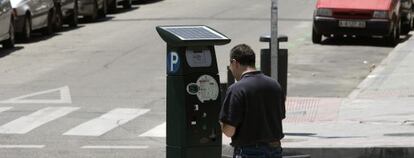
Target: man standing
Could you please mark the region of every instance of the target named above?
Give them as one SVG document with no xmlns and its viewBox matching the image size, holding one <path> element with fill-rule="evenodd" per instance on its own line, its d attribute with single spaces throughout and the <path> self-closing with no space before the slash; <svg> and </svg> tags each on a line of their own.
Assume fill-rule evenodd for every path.
<svg viewBox="0 0 414 158">
<path fill-rule="evenodd" d="M 284 136 L 282 128 L 282 121 L 285 117 L 285 101 L 286 97 L 281 88 L 278 82 L 255 69 L 255 52 L 247 45 L 241 44 L 236 46 L 231 50 L 230 59 L 230 69 L 237 82 L 228 88 L 220 114 L 220 122 L 222 126 L 222 130 L 225 135 L 232 138 L 231 144 L 234 148 L 234 158 L 251 158 L 255 157 L 278 158 L 282 158 L 282 150 L 280 141 Z"/>
</svg>

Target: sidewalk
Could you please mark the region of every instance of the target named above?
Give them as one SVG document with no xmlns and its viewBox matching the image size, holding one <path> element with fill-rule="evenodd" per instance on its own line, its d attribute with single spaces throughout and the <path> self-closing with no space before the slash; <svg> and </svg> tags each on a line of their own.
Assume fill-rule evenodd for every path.
<svg viewBox="0 0 414 158">
<path fill-rule="evenodd" d="M 282 145 L 285 153 L 308 154 L 313 158 L 414 158 L 414 39 L 411 38 L 396 47 L 389 55 L 348 97 L 343 99 L 321 98 L 317 99 L 313 98 L 307 99 L 318 104 L 309 107 L 301 107 L 306 109 L 298 112 L 298 107 L 292 108 L 287 107 L 288 113 L 287 119 L 284 122 L 284 131 L 286 136 L 282 141 Z M 232 155 L 232 150 L 230 146 L 226 145 L 223 150 L 223 155 Z M 227 144 L 231 141 L 225 138 L 222 144 Z"/>
</svg>

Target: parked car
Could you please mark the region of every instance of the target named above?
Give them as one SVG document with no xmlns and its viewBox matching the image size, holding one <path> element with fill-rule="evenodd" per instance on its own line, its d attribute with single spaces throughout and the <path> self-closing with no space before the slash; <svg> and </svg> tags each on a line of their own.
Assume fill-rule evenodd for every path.
<svg viewBox="0 0 414 158">
<path fill-rule="evenodd" d="M 99 17 L 106 17 L 107 12 L 107 8 L 108 4 L 107 5 L 107 0 L 77 0 L 78 2 L 79 7 L 78 10 L 79 15 L 83 15 L 82 16 L 89 21 L 93 21 L 95 20 Z"/>
<path fill-rule="evenodd" d="M 64 23 L 68 24 L 71 27 L 77 27 L 78 23 L 78 0 L 54 0 L 55 4 L 56 12 L 56 16 L 55 29 L 58 30 L 59 30 Z"/>
<path fill-rule="evenodd" d="M 406 35 L 411 31 L 414 25 L 414 0 L 401 0 L 401 34 Z"/>
<path fill-rule="evenodd" d="M 4 49 L 5 48 L 13 48 L 14 46 L 14 22 L 10 0 L 0 0 L 0 41 L 2 44 Z"/>
<path fill-rule="evenodd" d="M 382 36 L 392 45 L 398 44 L 400 33 L 400 0 L 318 0 L 314 14 L 313 22 L 312 37 L 313 43 L 321 43 L 322 36 L 330 37 L 331 35 L 336 36 L 351 35 L 362 36 Z"/>
<path fill-rule="evenodd" d="M 11 0 L 12 6 L 16 15 L 15 20 L 15 29 L 16 35 L 23 40 L 26 41 L 30 39 L 32 34 L 32 31 L 37 30 L 41 30 L 44 35 L 49 35 L 53 33 L 53 28 L 55 20 L 55 9 L 53 0 Z"/>
<path fill-rule="evenodd" d="M 118 5 L 122 5 L 124 9 L 130 9 L 132 6 L 132 0 L 108 0 L 108 11 L 110 12 L 114 12 L 116 10 L 117 6 Z"/>
</svg>

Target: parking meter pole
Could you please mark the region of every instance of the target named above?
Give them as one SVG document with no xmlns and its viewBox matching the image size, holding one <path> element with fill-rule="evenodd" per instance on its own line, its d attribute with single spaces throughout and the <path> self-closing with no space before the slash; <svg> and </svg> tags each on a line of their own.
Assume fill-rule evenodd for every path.
<svg viewBox="0 0 414 158">
<path fill-rule="evenodd" d="M 160 26 L 156 27 L 157 31 L 161 37 L 167 44 L 167 117 L 166 158 L 221 158 L 222 146 L 222 133 L 218 118 L 221 105 L 220 86 L 217 64 L 214 45 L 221 45 L 229 43 L 230 39 L 209 27 L 197 25 L 198 26 Z"/>
<path fill-rule="evenodd" d="M 272 40 L 270 42 L 271 60 L 271 74 L 270 76 L 275 79 L 278 80 L 278 43 L 279 45 L 278 41 L 277 36 L 278 38 L 278 0 L 272 0 L 271 3 L 271 38 Z"/>
</svg>

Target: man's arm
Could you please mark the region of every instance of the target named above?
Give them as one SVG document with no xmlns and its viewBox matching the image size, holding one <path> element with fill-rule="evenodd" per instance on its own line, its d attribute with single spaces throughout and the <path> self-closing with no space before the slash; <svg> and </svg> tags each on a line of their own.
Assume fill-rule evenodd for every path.
<svg viewBox="0 0 414 158">
<path fill-rule="evenodd" d="M 227 137 L 231 137 L 235 134 L 236 128 L 233 126 L 220 122 L 222 130 L 222 131 Z"/>
</svg>

